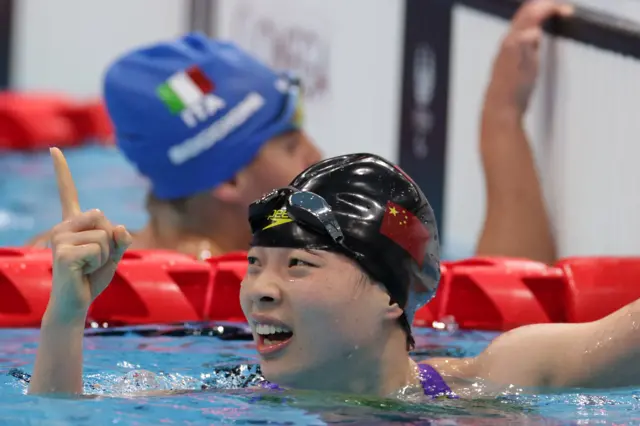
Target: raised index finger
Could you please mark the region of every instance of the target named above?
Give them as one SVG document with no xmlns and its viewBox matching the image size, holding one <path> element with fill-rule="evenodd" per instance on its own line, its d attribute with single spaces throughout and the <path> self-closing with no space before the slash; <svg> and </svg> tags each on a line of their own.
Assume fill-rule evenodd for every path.
<svg viewBox="0 0 640 426">
<path fill-rule="evenodd" d="M 54 147 L 50 149 L 50 152 L 54 165 L 62 210 L 62 219 L 65 220 L 77 215 L 81 212 L 78 200 L 77 191 L 72 176 L 65 158 L 63 154 L 59 149 Z"/>
</svg>

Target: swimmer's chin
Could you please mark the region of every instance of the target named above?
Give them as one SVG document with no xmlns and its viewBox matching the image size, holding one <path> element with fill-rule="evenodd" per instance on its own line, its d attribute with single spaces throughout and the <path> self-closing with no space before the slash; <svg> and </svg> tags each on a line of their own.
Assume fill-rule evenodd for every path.
<svg viewBox="0 0 640 426">
<path fill-rule="evenodd" d="M 289 388 L 297 388 L 297 384 L 298 380 L 295 379 L 300 375 L 298 374 L 294 374 L 287 367 L 287 371 L 277 371 L 281 369 L 271 361 L 264 361 L 260 363 L 261 374 L 264 379 L 271 383 L 277 384 L 279 386 Z"/>
</svg>

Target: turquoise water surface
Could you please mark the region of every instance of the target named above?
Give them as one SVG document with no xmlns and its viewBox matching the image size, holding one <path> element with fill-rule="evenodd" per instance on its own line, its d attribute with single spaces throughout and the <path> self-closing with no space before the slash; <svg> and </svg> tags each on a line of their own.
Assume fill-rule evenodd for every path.
<svg viewBox="0 0 640 426">
<path fill-rule="evenodd" d="M 48 151 L 33 153 L 0 153 L 0 246 L 20 246 L 36 233 L 45 231 L 60 221 L 61 215 L 54 172 Z M 89 146 L 81 149 L 70 149 L 64 151 L 78 188 L 79 198 L 82 209 L 100 208 L 113 223 L 123 224 L 134 230 L 144 225 L 147 216 L 144 207 L 147 184 L 123 158 L 116 149 L 96 146 Z"/>
<path fill-rule="evenodd" d="M 155 330 L 151 327 L 132 329 L 127 334 L 106 336 L 92 335 L 85 339 L 85 376 L 87 392 L 101 396 L 96 399 L 70 400 L 25 396 L 26 382 L 19 375 L 31 372 L 35 354 L 38 332 L 34 330 L 7 330 L 0 333 L 0 370 L 4 376 L 0 385 L 0 424 L 21 425 L 194 425 L 198 424 L 277 425 L 312 425 L 335 424 L 379 425 L 526 425 L 640 424 L 640 391 L 535 396 L 512 396 L 489 400 L 465 401 L 439 401 L 428 404 L 395 403 L 387 400 L 355 398 L 340 396 L 237 389 L 243 379 L 231 380 L 227 368 L 256 361 L 251 341 L 224 340 L 201 333 L 193 333 L 199 326 L 192 325 L 185 334 L 182 327 Z M 489 333 L 469 332 L 443 332 L 423 329 L 418 331 L 416 357 L 473 355 L 482 350 L 494 335 Z M 191 393 L 169 396 L 131 396 L 132 392 L 146 389 L 191 389 Z M 153 380 L 134 382 L 135 371 L 147 370 L 157 374 Z M 199 390 L 207 383 L 209 390 Z M 88 330 L 87 334 L 96 334 L 94 330 Z"/>
<path fill-rule="evenodd" d="M 193 324 L 170 326 L 155 326 L 120 329 L 89 329 L 85 342 L 85 389 L 95 397 L 76 400 L 25 396 L 28 377 L 32 370 L 38 335 L 38 330 L 3 329 L 0 335 L 0 424 L 15 425 L 225 425 L 321 425 L 326 424 L 381 425 L 640 425 L 640 389 L 615 391 L 570 392 L 553 395 L 507 395 L 497 399 L 468 401 L 439 401 L 428 404 L 399 403 L 388 400 L 302 393 L 252 391 L 239 386 L 247 381 L 256 361 L 253 344 L 247 340 L 246 330 L 225 325 Z M 59 221 L 60 213 L 53 170 L 47 153 L 0 155 L 0 246 L 20 245 L 35 233 L 45 230 Z M 141 227 L 146 219 L 143 206 L 146 185 L 113 149 L 89 147 L 65 152 L 77 182 L 82 208 L 101 208 L 113 222 L 122 223 L 133 229 Z M 474 355 L 481 351 L 496 334 L 456 331 L 454 327 L 451 331 L 417 330 L 417 357 Z M 133 396 L 132 393 L 150 390 L 183 390 L 188 393 L 166 396 Z M 151 371 L 152 375 L 141 375 L 140 370 Z"/>
</svg>

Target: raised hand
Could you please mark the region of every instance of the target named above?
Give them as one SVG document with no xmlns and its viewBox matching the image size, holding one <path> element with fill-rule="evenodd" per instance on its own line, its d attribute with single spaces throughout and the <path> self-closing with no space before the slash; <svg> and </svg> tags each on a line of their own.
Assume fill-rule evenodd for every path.
<svg viewBox="0 0 640 426">
<path fill-rule="evenodd" d="M 101 211 L 95 210 L 84 212 L 80 210 L 76 188 L 66 161 L 61 151 L 52 147 L 51 154 L 54 164 L 62 210 L 62 221 L 51 230 L 51 242 L 53 254 L 53 286 L 47 314 L 60 319 L 74 320 L 85 316 L 92 301 L 106 288 L 113 278 L 118 263 L 133 239 L 123 226 L 113 226 Z"/>
<path fill-rule="evenodd" d="M 75 186 L 65 158 L 60 150 L 52 147 L 51 154 L 54 164 L 62 209 L 62 222 L 52 229 L 51 238 L 53 261 L 53 280 L 50 300 L 42 320 L 39 346 L 29 389 L 29 394 L 81 394 L 83 390 L 82 365 L 83 335 L 86 317 L 90 304 L 111 282 L 119 262 L 132 239 L 124 226 L 113 226 L 98 209 L 81 213 Z"/>
<path fill-rule="evenodd" d="M 539 65 L 539 47 L 543 35 L 542 26 L 546 20 L 554 16 L 568 17 L 573 13 L 573 7 L 553 0 L 529 0 L 517 11 L 512 20 L 509 31 L 502 41 L 500 50 L 494 62 L 492 78 L 487 92 L 486 107 L 497 108 L 508 108 L 521 116 L 525 113 L 538 75 Z"/>
</svg>

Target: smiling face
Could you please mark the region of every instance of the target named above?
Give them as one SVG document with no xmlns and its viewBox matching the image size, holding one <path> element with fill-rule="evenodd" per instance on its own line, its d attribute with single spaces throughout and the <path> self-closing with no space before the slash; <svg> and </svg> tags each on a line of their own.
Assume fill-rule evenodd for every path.
<svg viewBox="0 0 640 426">
<path fill-rule="evenodd" d="M 370 355 L 379 352 L 391 330 L 397 327 L 397 319 L 403 312 L 396 304 L 390 305 L 390 298 L 384 287 L 369 280 L 355 263 L 342 255 L 324 251 L 278 248 L 255 247 L 249 253 L 249 267 L 241 287 L 240 298 L 243 311 L 252 327 L 257 348 L 261 358 L 262 371 L 267 379 L 284 386 L 309 387 L 309 381 L 334 380 L 328 372 L 338 375 L 345 365 L 345 360 L 362 353 Z"/>
</svg>

